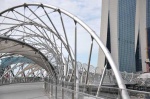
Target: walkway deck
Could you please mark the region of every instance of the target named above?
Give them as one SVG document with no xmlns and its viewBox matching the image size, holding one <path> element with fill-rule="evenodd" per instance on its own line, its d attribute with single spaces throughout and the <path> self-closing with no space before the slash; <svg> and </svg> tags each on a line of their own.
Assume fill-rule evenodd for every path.
<svg viewBox="0 0 150 99">
<path fill-rule="evenodd" d="M 0 99 L 47 99 L 49 98 L 45 95 L 44 90 L 43 83 L 41 82 L 37 82 L 39 83 L 27 83 L 15 84 L 0 86 Z"/>
</svg>

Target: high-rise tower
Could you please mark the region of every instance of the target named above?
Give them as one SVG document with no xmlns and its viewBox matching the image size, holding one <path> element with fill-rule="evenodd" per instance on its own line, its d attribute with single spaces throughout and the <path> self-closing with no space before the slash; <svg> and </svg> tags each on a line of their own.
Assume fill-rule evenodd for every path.
<svg viewBox="0 0 150 99">
<path fill-rule="evenodd" d="M 101 26 L 100 37 L 102 41 L 107 47 L 111 53 L 114 60 L 120 71 L 134 72 L 141 71 L 145 72 L 149 69 L 147 69 L 145 61 L 150 58 L 150 54 L 147 53 L 150 52 L 150 47 L 146 47 L 150 44 L 150 17 L 150 0 L 102 0 L 102 9 Z M 98 65 L 98 71 L 96 72 L 100 72 L 103 68 L 106 62 L 105 57 L 103 53 L 100 48 L 99 52 Z M 108 63 L 107 67 L 110 68 Z"/>
</svg>

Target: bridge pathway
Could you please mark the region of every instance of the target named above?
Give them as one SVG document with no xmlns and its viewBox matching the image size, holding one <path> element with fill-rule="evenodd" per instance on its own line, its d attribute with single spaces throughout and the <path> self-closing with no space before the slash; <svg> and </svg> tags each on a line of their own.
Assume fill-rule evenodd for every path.
<svg viewBox="0 0 150 99">
<path fill-rule="evenodd" d="M 37 83 L 27 83 L 13 84 L 0 86 L 0 99 L 49 99 L 46 95 L 44 91 L 43 82 L 37 82 L 39 83 L 35 82 Z"/>
</svg>

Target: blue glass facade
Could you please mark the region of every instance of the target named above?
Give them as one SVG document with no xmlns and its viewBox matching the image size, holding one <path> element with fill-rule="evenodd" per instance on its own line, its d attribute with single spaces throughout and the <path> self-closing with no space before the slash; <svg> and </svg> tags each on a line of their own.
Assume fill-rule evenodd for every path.
<svg viewBox="0 0 150 99">
<path fill-rule="evenodd" d="M 150 58 L 150 0 L 147 0 L 146 5 L 146 17 L 147 31 L 147 42 L 148 46 L 147 44 L 148 48 L 147 46 L 148 50 L 148 54 L 147 52 L 149 60 Z"/>
<path fill-rule="evenodd" d="M 118 44 L 119 56 L 119 67 L 120 71 L 134 72 L 136 71 L 135 64 L 135 22 L 136 6 L 136 0 L 119 0 L 118 3 L 118 12 L 119 10 L 118 16 L 118 20 L 119 18 L 118 23 L 119 21 L 118 26 L 118 38 L 119 46 Z"/>
</svg>

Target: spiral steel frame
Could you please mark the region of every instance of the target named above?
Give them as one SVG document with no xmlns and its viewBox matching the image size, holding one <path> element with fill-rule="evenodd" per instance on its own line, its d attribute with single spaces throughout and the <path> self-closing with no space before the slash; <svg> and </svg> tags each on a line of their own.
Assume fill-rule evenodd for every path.
<svg viewBox="0 0 150 99">
<path fill-rule="evenodd" d="M 36 49 L 38 50 L 32 50 L 32 53 L 38 53 L 43 56 L 42 60 L 49 62 L 50 65 L 46 67 L 43 68 L 45 68 L 51 69 L 48 71 L 52 72 L 53 77 L 56 78 L 61 76 L 59 74 L 66 76 L 67 76 L 69 62 L 71 62 L 72 68 L 72 72 L 71 79 L 73 75 L 74 72 L 74 78 L 75 80 L 77 76 L 77 80 L 75 81 L 76 85 L 80 82 L 78 80 L 79 76 L 78 74 L 77 55 L 77 34 L 79 34 L 77 30 L 79 25 L 90 35 L 91 39 L 90 51 L 89 56 L 87 68 L 84 67 L 87 73 L 86 78 L 86 85 L 88 81 L 88 77 L 90 66 L 91 57 L 93 46 L 93 41 L 96 41 L 99 46 L 103 51 L 109 63 L 110 64 L 116 78 L 118 86 L 121 90 L 121 95 L 123 99 L 129 99 L 129 97 L 127 91 L 120 73 L 117 68 L 108 50 L 103 44 L 100 39 L 96 34 L 95 32 L 79 19 L 75 16 L 68 12 L 64 10 L 50 5 L 38 4 L 25 4 L 19 5 L 8 9 L 0 13 L 0 21 L 1 19 L 0 28 L 0 39 L 4 38 L 8 40 L 12 40 L 24 46 L 30 46 L 30 48 Z M 68 38 L 67 39 L 65 24 L 63 18 L 63 16 L 67 16 L 67 19 L 71 19 L 74 23 L 74 31 L 75 35 L 74 40 L 75 38 L 74 50 L 74 54 L 70 46 Z M 55 25 L 50 16 L 51 13 L 57 13 L 60 18 L 60 23 L 62 27 L 63 37 L 62 35 L 58 30 L 57 25 Z M 64 46 L 67 53 L 68 57 L 66 60 L 63 55 L 62 51 Z M 28 58 L 33 59 L 28 54 L 23 51 L 22 55 L 28 56 Z M 59 73 L 56 73 L 56 68 L 54 71 L 54 67 L 59 67 L 59 68 L 57 72 Z M 38 13 L 36 12 L 37 10 L 42 11 L 44 12 Z M 64 72 L 62 74 L 60 70 L 62 70 L 62 68 Z M 50 24 L 46 24 L 48 20 Z M 47 19 L 44 18 L 42 19 L 43 16 L 46 17 Z M 60 41 L 60 44 L 56 43 Z M 3 54 L 6 51 L 2 51 Z M 49 9 L 51 12 L 48 13 Z M 55 18 L 56 15 L 52 16 Z M 9 53 L 14 53 L 10 51 Z M 44 13 L 43 15 L 39 14 Z M 78 88 L 75 90 L 78 91 Z M 64 35 L 64 40 L 63 38 Z"/>
</svg>

